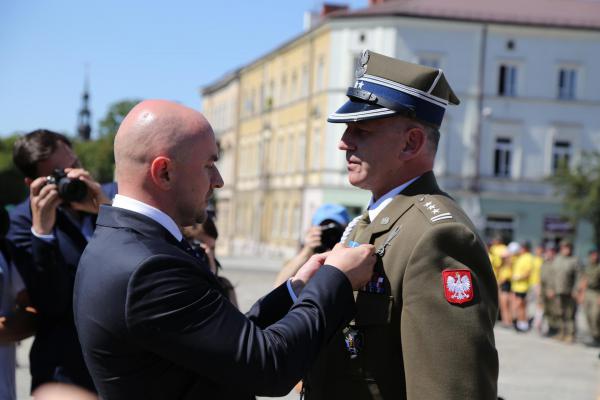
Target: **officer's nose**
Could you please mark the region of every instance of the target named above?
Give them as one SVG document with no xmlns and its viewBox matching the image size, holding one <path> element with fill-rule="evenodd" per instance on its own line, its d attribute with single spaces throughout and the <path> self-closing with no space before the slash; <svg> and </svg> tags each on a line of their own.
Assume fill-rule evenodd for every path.
<svg viewBox="0 0 600 400">
<path fill-rule="evenodd" d="M 350 128 L 347 128 L 341 138 L 338 144 L 338 149 L 344 151 L 351 151 L 356 150 L 356 147 L 351 138 Z"/>
</svg>

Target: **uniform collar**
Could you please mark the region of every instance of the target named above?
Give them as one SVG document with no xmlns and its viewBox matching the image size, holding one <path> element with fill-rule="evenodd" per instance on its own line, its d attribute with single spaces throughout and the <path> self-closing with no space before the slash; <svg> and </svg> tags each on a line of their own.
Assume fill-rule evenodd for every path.
<svg viewBox="0 0 600 400">
<path fill-rule="evenodd" d="M 116 194 L 113 201 L 112 206 L 115 207 L 139 213 L 155 221 L 165 228 L 179 243 L 182 240 L 183 236 L 177 225 L 172 218 L 162 211 L 143 202 L 123 195 Z"/>
<path fill-rule="evenodd" d="M 421 176 L 418 176 L 400 185 L 386 193 L 375 202 L 373 202 L 373 198 L 371 198 L 368 208 L 369 217 L 370 221 L 374 221 L 381 211 L 392 201 L 394 197 L 400 193 L 405 189 L 412 183 L 417 180 Z"/>
</svg>

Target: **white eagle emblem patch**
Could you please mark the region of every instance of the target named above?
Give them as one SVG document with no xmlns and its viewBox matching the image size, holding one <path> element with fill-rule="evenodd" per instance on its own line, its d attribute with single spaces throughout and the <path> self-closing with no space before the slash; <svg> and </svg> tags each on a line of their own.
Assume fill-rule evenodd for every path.
<svg viewBox="0 0 600 400">
<path fill-rule="evenodd" d="M 459 270 L 449 270 L 443 271 L 443 283 L 446 300 L 451 303 L 460 304 L 473 300 L 473 287 L 470 270 L 465 269 Z"/>
</svg>

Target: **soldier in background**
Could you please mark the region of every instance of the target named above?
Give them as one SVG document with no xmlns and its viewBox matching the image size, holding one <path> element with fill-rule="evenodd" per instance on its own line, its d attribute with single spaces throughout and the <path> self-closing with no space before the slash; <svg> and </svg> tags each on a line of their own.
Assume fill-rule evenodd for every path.
<svg viewBox="0 0 600 400">
<path fill-rule="evenodd" d="M 543 310 L 542 303 L 540 299 L 541 293 L 541 268 L 544 262 L 544 246 L 540 244 L 535 247 L 533 258 L 533 270 L 530 276 L 530 280 L 529 284 L 530 286 L 528 300 L 528 308 L 533 318 L 532 326 L 539 332 L 541 331 L 543 316 Z"/>
<path fill-rule="evenodd" d="M 559 324 L 558 328 L 559 332 L 557 339 L 562 340 L 567 343 L 573 343 L 575 338 L 575 331 L 576 295 L 575 291 L 576 287 L 577 275 L 581 269 L 579 261 L 573 254 L 573 247 L 571 242 L 567 240 L 563 240 L 560 244 L 560 254 L 555 258 L 553 263 L 554 275 L 554 282 L 559 320 Z"/>
<path fill-rule="evenodd" d="M 588 253 L 588 261 L 580 283 L 580 291 L 581 295 L 578 299 L 580 304 L 583 304 L 592 340 L 588 345 L 596 347 L 600 346 L 600 271 L 599 254 L 598 249 L 594 248 Z"/>
<path fill-rule="evenodd" d="M 546 322 L 547 328 L 543 335 L 550 337 L 556 335 L 558 332 L 558 314 L 556 300 L 554 281 L 554 271 L 553 262 L 556 256 L 556 248 L 553 242 L 548 242 L 545 247 L 544 257 L 544 261 L 541 267 L 540 274 L 540 300 L 543 311 L 542 326 L 544 321 Z M 543 332 L 543 327 L 541 329 Z"/>
</svg>

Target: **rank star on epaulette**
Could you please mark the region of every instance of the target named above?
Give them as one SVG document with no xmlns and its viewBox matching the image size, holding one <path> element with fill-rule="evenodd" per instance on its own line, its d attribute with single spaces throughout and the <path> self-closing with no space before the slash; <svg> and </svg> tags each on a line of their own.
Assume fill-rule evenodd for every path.
<svg viewBox="0 0 600 400">
<path fill-rule="evenodd" d="M 442 272 L 443 278 L 443 284 L 445 297 L 448 302 L 456 304 L 461 304 L 472 301 L 474 296 L 472 279 L 470 271 L 467 269 L 460 269 L 456 270 L 446 270 Z"/>
</svg>

